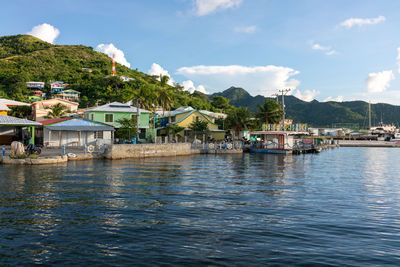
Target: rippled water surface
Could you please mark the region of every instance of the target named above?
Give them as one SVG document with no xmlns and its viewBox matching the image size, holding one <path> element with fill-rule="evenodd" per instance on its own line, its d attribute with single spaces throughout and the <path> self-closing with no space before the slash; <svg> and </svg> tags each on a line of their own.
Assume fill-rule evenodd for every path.
<svg viewBox="0 0 400 267">
<path fill-rule="evenodd" d="M 220 266 L 300 265 L 323 264 L 337 266 L 400 265 L 400 149 L 376 148 L 339 148 L 314 155 L 286 156 L 252 154 L 236 155 L 206 155 L 138 160 L 70 162 L 61 166 L 0 166 L 0 264 L 7 265 L 33 264 L 138 266 L 147 265 L 205 265 Z"/>
</svg>

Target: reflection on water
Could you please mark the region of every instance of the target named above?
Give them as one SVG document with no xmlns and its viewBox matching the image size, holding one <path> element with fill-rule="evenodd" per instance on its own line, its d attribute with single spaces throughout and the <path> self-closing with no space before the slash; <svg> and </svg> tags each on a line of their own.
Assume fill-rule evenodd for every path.
<svg viewBox="0 0 400 267">
<path fill-rule="evenodd" d="M 252 154 L 236 155 L 205 155 L 137 160 L 73 162 L 60 166 L 3 166 L 0 170 L 0 229 L 2 238 L 0 242 L 0 262 L 5 265 L 38 264 L 86 265 L 161 265 L 167 263 L 174 265 L 240 265 L 293 264 L 369 265 L 397 264 L 399 260 L 400 196 L 399 165 L 392 162 L 400 155 L 400 150 L 373 148 L 341 148 L 314 155 L 285 156 Z"/>
</svg>

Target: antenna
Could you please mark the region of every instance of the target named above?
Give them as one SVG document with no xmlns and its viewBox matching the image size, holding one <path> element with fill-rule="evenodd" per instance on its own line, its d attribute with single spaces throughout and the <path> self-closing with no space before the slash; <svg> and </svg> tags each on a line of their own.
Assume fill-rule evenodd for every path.
<svg viewBox="0 0 400 267">
<path fill-rule="evenodd" d="M 283 117 L 282 119 L 284 125 L 285 123 L 285 111 L 284 96 L 285 95 L 292 90 L 290 89 L 280 89 L 282 90 L 278 90 L 278 92 L 282 93 L 282 105 L 283 113 Z"/>
<path fill-rule="evenodd" d="M 116 75 L 115 60 L 115 54 L 113 54 L 112 59 L 112 76 L 115 76 Z"/>
</svg>

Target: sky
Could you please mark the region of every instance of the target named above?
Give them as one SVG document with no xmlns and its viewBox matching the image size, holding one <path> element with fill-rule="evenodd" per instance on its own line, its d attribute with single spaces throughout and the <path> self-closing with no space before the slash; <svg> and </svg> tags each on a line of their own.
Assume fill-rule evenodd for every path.
<svg viewBox="0 0 400 267">
<path fill-rule="evenodd" d="M 400 105 L 400 14 L 400 0 L 351 0 L 174 0 L 84 0 L 16 0 L 10 1 L 0 0 L 2 13 L 0 17 L 0 35 L 30 34 L 48 42 L 61 45 L 83 44 L 111 56 L 115 53 L 116 61 L 128 67 L 153 75 L 163 74 L 171 77 L 170 83 L 179 83 L 191 92 L 195 90 L 208 93 L 220 92 L 232 86 L 245 88 L 251 95 L 270 96 L 283 89 L 291 89 L 290 93 L 306 101 L 340 101 L 363 100 L 373 103 L 382 102 Z"/>
</svg>

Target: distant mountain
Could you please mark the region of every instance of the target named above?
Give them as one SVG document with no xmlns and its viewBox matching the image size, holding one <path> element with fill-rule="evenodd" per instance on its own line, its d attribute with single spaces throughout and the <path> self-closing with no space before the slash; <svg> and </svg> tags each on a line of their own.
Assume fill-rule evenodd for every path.
<svg viewBox="0 0 400 267">
<path fill-rule="evenodd" d="M 335 102 L 321 102 L 314 100 L 310 102 L 303 101 L 293 96 L 285 96 L 286 117 L 294 120 L 294 122 L 302 122 L 307 123 L 313 126 L 326 127 L 330 127 L 334 124 L 341 123 L 348 123 L 357 124 L 363 128 L 368 127 L 368 103 L 363 101 Z M 257 112 L 257 105 L 261 105 L 267 98 L 259 95 L 252 97 L 245 89 L 241 88 L 232 87 L 222 92 L 213 94 L 215 96 L 223 96 L 229 100 L 231 105 L 238 107 L 246 107 L 253 112 Z M 396 106 L 388 104 L 379 103 L 379 104 L 371 104 L 372 122 L 375 125 L 382 120 L 385 123 L 394 123 L 400 126 L 400 106 Z M 279 97 L 279 103 L 281 103 L 281 97 Z"/>
</svg>

